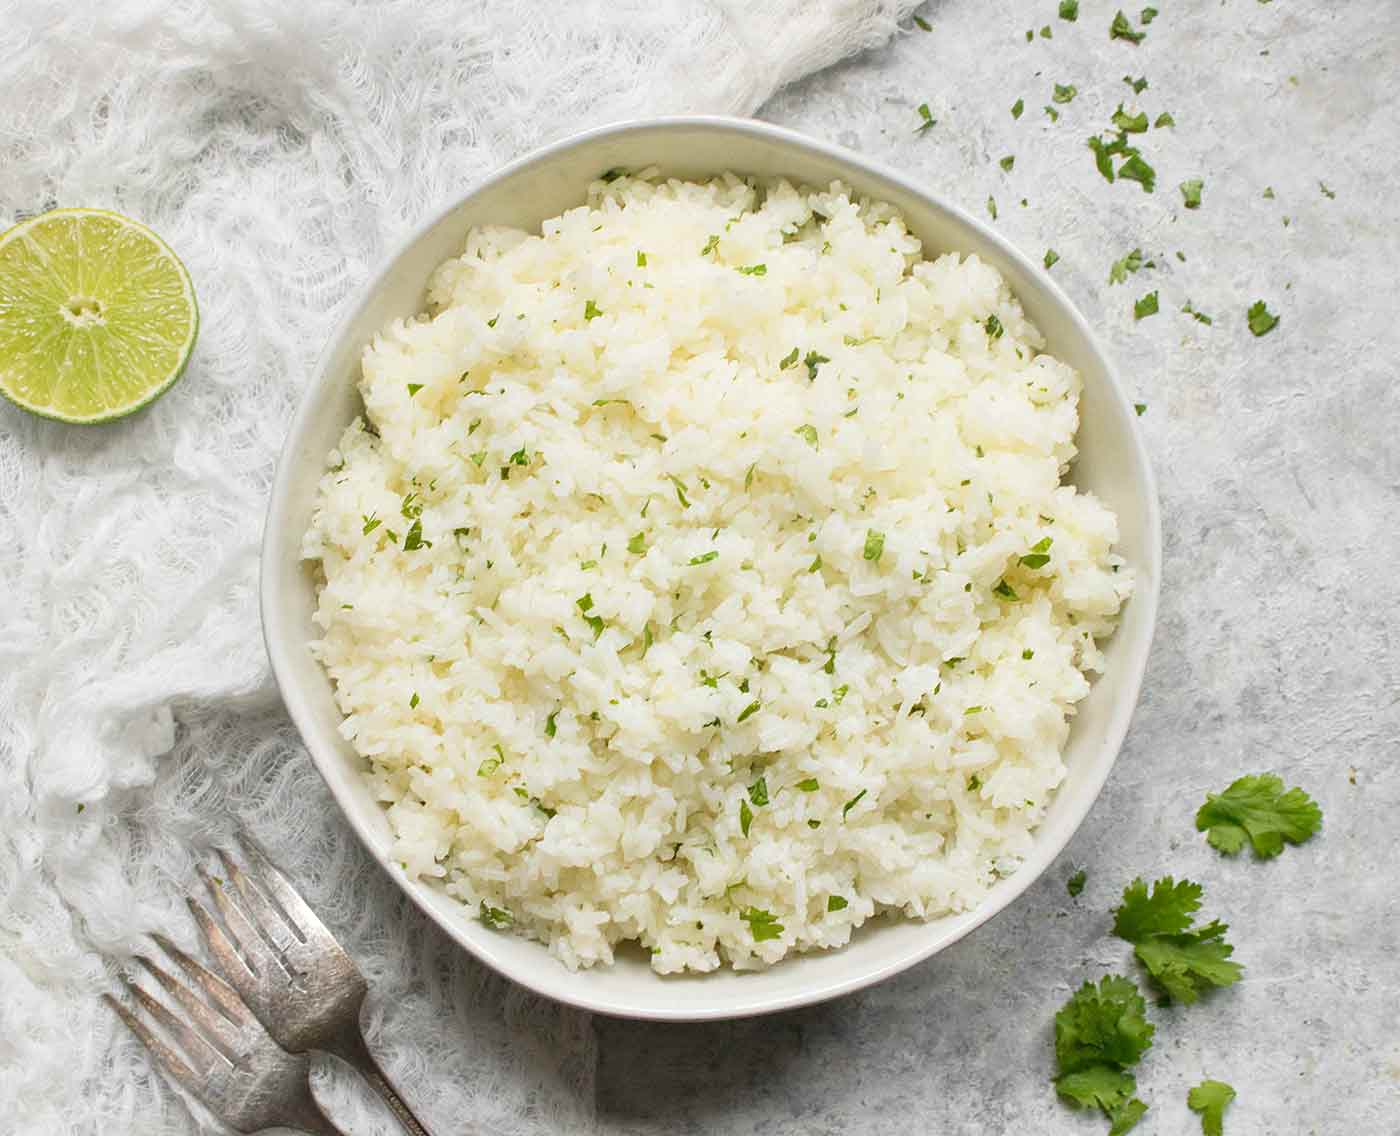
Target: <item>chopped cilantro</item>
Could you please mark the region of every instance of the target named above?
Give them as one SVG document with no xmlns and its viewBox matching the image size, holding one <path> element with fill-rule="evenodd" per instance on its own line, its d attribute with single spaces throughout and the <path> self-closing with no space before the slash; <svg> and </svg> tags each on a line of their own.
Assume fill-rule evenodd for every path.
<svg viewBox="0 0 1400 1136">
<path fill-rule="evenodd" d="M 1210 326 L 1213 322 L 1211 317 L 1195 309 L 1191 301 L 1188 300 L 1182 307 L 1182 312 L 1192 316 L 1196 321 Z"/>
<path fill-rule="evenodd" d="M 998 214 L 997 205 L 993 196 L 989 196 L 987 200 L 987 209 L 990 216 L 993 220 L 997 220 Z"/>
<path fill-rule="evenodd" d="M 820 570 L 822 566 L 822 558 L 819 553 L 809 565 L 808 574 L 814 573 Z"/>
<path fill-rule="evenodd" d="M 544 729 L 545 736 L 551 738 L 555 737 L 557 732 L 557 718 L 559 711 L 555 710 L 548 715 Z"/>
<path fill-rule="evenodd" d="M 1194 915 L 1200 906 L 1201 886 L 1191 881 L 1176 882 L 1169 876 L 1156 881 L 1150 893 L 1142 878 L 1135 879 L 1125 890 L 1122 903 L 1115 911 L 1114 934 L 1134 945 L 1134 953 L 1170 998 L 1186 1003 L 1196 1002 L 1204 988 L 1229 986 L 1239 980 L 1243 967 L 1229 960 L 1234 948 L 1223 937 L 1228 927 L 1217 920 L 1200 928 L 1193 926 Z"/>
<path fill-rule="evenodd" d="M 636 267 L 647 267 L 647 254 L 643 251 L 639 250 L 636 254 Z"/>
<path fill-rule="evenodd" d="M 844 897 L 837 895 L 829 895 L 827 903 L 827 912 L 832 913 L 848 908 L 848 902 Z"/>
<path fill-rule="evenodd" d="M 1170 112 L 1162 112 L 1153 123 L 1154 130 L 1165 127 L 1175 127 L 1175 121 Z"/>
<path fill-rule="evenodd" d="M 628 171 L 624 168 L 620 167 L 616 167 L 608 170 L 601 175 L 601 179 L 606 183 L 610 183 L 627 175 Z"/>
<path fill-rule="evenodd" d="M 829 358 L 814 351 L 809 351 L 806 355 L 803 361 L 807 368 L 809 376 L 809 381 L 814 381 L 817 376 L 817 370 L 820 365 L 824 363 L 831 362 Z"/>
<path fill-rule="evenodd" d="M 1111 183 L 1115 180 L 1115 175 L 1112 160 L 1112 154 L 1116 152 L 1099 137 L 1095 136 L 1088 139 L 1088 145 L 1095 154 L 1096 167 L 1103 177 Z"/>
<path fill-rule="evenodd" d="M 1134 408 L 1136 416 L 1140 417 L 1147 411 L 1147 404 L 1143 403 L 1134 403 Z"/>
<path fill-rule="evenodd" d="M 1336 199 L 1336 193 L 1332 190 L 1323 182 L 1319 181 L 1319 187 L 1322 194 L 1329 199 Z"/>
<path fill-rule="evenodd" d="M 1060 259 L 1059 255 L 1054 249 L 1047 249 L 1043 259 L 1044 267 L 1048 270 Z"/>
<path fill-rule="evenodd" d="M 819 781 L 815 778 L 807 778 L 798 782 L 794 787 L 803 792 L 814 792 L 819 790 Z"/>
<path fill-rule="evenodd" d="M 1000 159 L 999 164 L 1004 171 L 1010 172 L 1014 167 L 1015 159 L 1014 155 L 1008 155 Z"/>
<path fill-rule="evenodd" d="M 424 384 L 418 383 L 407 383 L 408 396 L 413 397 L 418 391 L 422 389 Z"/>
<path fill-rule="evenodd" d="M 1140 110 L 1137 114 L 1128 114 L 1120 103 L 1111 118 L 1112 125 L 1125 134 L 1132 133 L 1145 133 L 1148 128 L 1148 115 Z"/>
<path fill-rule="evenodd" d="M 483 450 L 474 453 L 470 455 L 470 460 L 479 467 L 482 465 L 487 455 L 487 452 Z"/>
<path fill-rule="evenodd" d="M 1140 22 L 1145 26 L 1151 23 L 1159 13 L 1157 9 L 1149 6 L 1142 9 L 1140 16 Z"/>
<path fill-rule="evenodd" d="M 709 254 L 715 251 L 719 242 L 720 238 L 718 234 L 711 234 L 700 252 L 702 256 Z"/>
<path fill-rule="evenodd" d="M 1019 119 L 1022 115 L 1024 108 L 1024 99 L 1018 98 L 1011 108 L 1011 114 L 1014 119 Z"/>
<path fill-rule="evenodd" d="M 1079 0 L 1060 0 L 1058 12 L 1060 18 L 1067 21 L 1072 22 L 1077 20 L 1079 5 Z"/>
<path fill-rule="evenodd" d="M 1134 79 L 1130 76 L 1124 76 L 1123 81 L 1131 87 L 1136 94 L 1141 94 L 1142 91 L 1148 88 L 1149 83 L 1145 76 Z"/>
<path fill-rule="evenodd" d="M 1182 194 L 1185 208 L 1190 209 L 1198 209 L 1201 204 L 1201 197 L 1204 181 L 1199 178 L 1184 180 L 1179 187 Z"/>
<path fill-rule="evenodd" d="M 1034 650 L 1031 648 L 1024 648 L 1021 656 L 1023 660 L 1030 660 L 1034 658 Z"/>
<path fill-rule="evenodd" d="M 1058 121 L 1060 116 L 1060 112 L 1050 105 L 1046 105 L 1043 109 L 1052 122 Z"/>
<path fill-rule="evenodd" d="M 1108 280 L 1110 284 L 1123 283 L 1126 279 L 1128 274 L 1137 272 L 1143 267 L 1143 256 L 1141 248 L 1135 248 L 1111 265 Z"/>
<path fill-rule="evenodd" d="M 1279 317 L 1269 312 L 1265 301 L 1259 299 L 1248 309 L 1247 320 L 1249 330 L 1257 337 L 1264 335 L 1273 329 L 1279 323 Z"/>
<path fill-rule="evenodd" d="M 1069 895 L 1077 898 L 1082 892 L 1085 886 L 1087 879 L 1087 874 L 1084 869 L 1080 869 L 1070 876 L 1066 883 L 1066 888 Z"/>
<path fill-rule="evenodd" d="M 497 316 L 492 317 L 487 323 L 488 328 L 494 328 L 498 322 L 499 316 L 498 312 Z"/>
<path fill-rule="evenodd" d="M 753 817 L 752 811 L 750 808 L 747 800 L 741 800 L 740 807 L 740 820 L 741 834 L 748 837 Z"/>
<path fill-rule="evenodd" d="M 433 542 L 423 539 L 421 520 L 415 519 L 405 535 L 403 546 L 405 551 L 414 551 L 426 547 L 432 547 Z"/>
<path fill-rule="evenodd" d="M 885 540 L 885 533 L 871 529 L 866 532 L 863 551 L 863 560 L 878 562 L 882 556 Z"/>
<path fill-rule="evenodd" d="M 414 691 L 409 701 L 409 706 L 411 710 L 419 706 L 420 700 L 418 693 Z"/>
<path fill-rule="evenodd" d="M 1209 794 L 1196 815 L 1196 829 L 1207 832 L 1208 844 L 1227 855 L 1237 854 L 1248 840 L 1258 858 L 1269 858 L 1279 855 L 1285 843 L 1301 844 L 1315 834 L 1322 822 L 1321 808 L 1301 789 L 1297 787 L 1284 791 L 1284 782 L 1274 774 L 1242 776 L 1220 794 Z"/>
<path fill-rule="evenodd" d="M 766 264 L 761 263 L 753 265 L 740 267 L 737 269 L 741 274 L 753 276 L 762 276 L 766 275 Z"/>
<path fill-rule="evenodd" d="M 751 935 L 755 943 L 779 938 L 784 930 L 783 926 L 772 913 L 762 909 L 750 908 L 742 913 L 741 918 L 749 924 Z"/>
<path fill-rule="evenodd" d="M 849 812 L 863 797 L 867 795 L 868 789 L 863 789 L 843 805 L 842 815 L 844 820 Z"/>
<path fill-rule="evenodd" d="M 495 755 L 484 759 L 480 764 L 478 770 L 478 776 L 489 777 L 499 769 L 504 762 L 504 754 L 500 744 L 494 745 Z"/>
<path fill-rule="evenodd" d="M 1117 177 L 1136 181 L 1141 184 L 1145 192 L 1152 193 L 1155 188 L 1155 169 L 1151 166 L 1137 153 L 1133 152 L 1119 167 L 1117 171 Z"/>
<path fill-rule="evenodd" d="M 809 424 L 805 424 L 795 429 L 794 433 L 803 438 L 808 444 L 814 448 L 818 448 L 818 433 L 815 427 Z"/>
<path fill-rule="evenodd" d="M 787 355 L 783 357 L 779 364 L 781 370 L 787 369 L 795 364 L 799 360 L 800 350 L 798 347 L 794 347 Z"/>
<path fill-rule="evenodd" d="M 1123 39 L 1135 45 L 1140 43 L 1145 37 L 1145 33 L 1134 30 L 1123 12 L 1119 10 L 1115 15 L 1110 27 L 1110 39 Z"/>
<path fill-rule="evenodd" d="M 373 514 L 368 515 L 362 515 L 363 523 L 363 527 L 362 531 L 363 535 L 368 535 L 381 525 L 382 521 Z"/>
<path fill-rule="evenodd" d="M 1158 292 L 1154 290 L 1137 300 L 1134 305 L 1134 320 L 1139 320 L 1158 313 L 1159 309 L 1159 303 Z"/>
<path fill-rule="evenodd" d="M 591 320 L 603 314 L 603 312 L 597 306 L 594 300 L 590 299 L 585 302 L 584 317 L 586 322 Z"/>
<path fill-rule="evenodd" d="M 1073 100 L 1077 94 L 1077 89 L 1073 84 L 1063 85 L 1056 83 L 1053 88 L 1052 101 L 1057 104 L 1066 104 Z"/>
<path fill-rule="evenodd" d="M 1262 194 L 1263 198 L 1271 200 L 1275 199 L 1275 193 L 1271 186 L 1265 188 Z"/>
<path fill-rule="evenodd" d="M 1050 560 L 1048 551 L 1053 542 L 1052 538 L 1047 536 L 1038 541 L 1031 548 L 1028 554 L 1019 557 L 1019 564 L 1031 569 L 1038 569 L 1045 566 Z"/>
<path fill-rule="evenodd" d="M 1011 601 L 1015 601 L 1019 599 L 1018 595 L 1012 586 L 1003 578 L 992 590 L 994 594 L 1002 598 Z"/>
<path fill-rule="evenodd" d="M 1054 38 L 1052 28 L 1048 25 L 1043 25 L 1039 32 L 1041 38 L 1048 39 Z"/>
<path fill-rule="evenodd" d="M 677 477 L 673 475 L 668 475 L 669 480 L 673 481 L 679 503 L 686 509 L 690 508 L 690 503 L 686 495 L 686 488 L 681 480 Z"/>
<path fill-rule="evenodd" d="M 1203 1136 L 1223 1136 L 1223 1118 L 1225 1110 L 1236 1097 L 1236 1090 L 1227 1083 L 1213 1080 L 1206 1080 L 1189 1090 L 1187 1100 L 1189 1109 L 1200 1114 Z"/>
<path fill-rule="evenodd" d="M 922 121 L 915 131 L 916 134 L 922 134 L 936 124 L 936 120 L 932 115 L 929 107 L 927 103 L 921 103 L 917 109 L 919 115 Z"/>
<path fill-rule="evenodd" d="M 761 703 L 758 699 L 751 702 L 741 711 L 736 720 L 736 724 L 742 723 L 760 709 Z"/>
<path fill-rule="evenodd" d="M 840 705 L 844 699 L 849 690 L 849 684 L 842 684 L 833 691 L 834 701 L 836 705 Z"/>
<path fill-rule="evenodd" d="M 915 25 L 925 32 L 932 32 L 932 28 L 928 21 L 916 14 L 913 18 Z"/>
<path fill-rule="evenodd" d="M 483 899 L 480 904 L 480 921 L 492 930 L 502 930 L 510 927 L 513 922 L 513 916 L 509 911 L 491 906 Z"/>
<path fill-rule="evenodd" d="M 707 552 L 691 558 L 688 562 L 688 566 L 697 566 L 712 562 L 719 557 L 719 552 L 715 550 L 711 550 Z"/>
<path fill-rule="evenodd" d="M 988 338 L 994 340 L 1002 337 L 1004 330 L 1000 320 L 996 314 L 991 314 L 985 322 L 984 327 Z"/>
<path fill-rule="evenodd" d="M 765 778 L 761 776 L 748 788 L 749 798 L 753 805 L 760 807 L 768 805 L 769 801 L 768 791 Z"/>
</svg>

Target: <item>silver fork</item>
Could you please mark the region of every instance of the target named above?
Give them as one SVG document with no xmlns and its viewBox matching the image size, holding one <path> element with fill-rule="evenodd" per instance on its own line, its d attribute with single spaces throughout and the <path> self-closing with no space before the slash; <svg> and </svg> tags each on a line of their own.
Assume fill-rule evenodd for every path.
<svg viewBox="0 0 1400 1136">
<path fill-rule="evenodd" d="M 237 898 L 220 881 L 200 870 L 231 938 L 203 906 L 193 899 L 186 900 L 219 967 L 282 1049 L 299 1054 L 315 1050 L 337 1055 L 360 1071 L 412 1136 L 429 1136 L 426 1129 L 391 1084 L 364 1041 L 359 1018 L 368 987 L 356 965 L 289 882 L 251 840 L 241 842 L 252 872 L 246 872 L 221 849 L 218 854 Z"/>
<path fill-rule="evenodd" d="M 122 978 L 134 1000 L 180 1048 L 168 1044 L 122 1003 L 107 993 L 102 996 L 151 1053 L 158 1067 L 236 1131 L 254 1133 L 277 1127 L 295 1128 L 317 1136 L 344 1136 L 323 1114 L 309 1091 L 309 1060 L 281 1049 L 227 984 L 163 937 L 152 936 L 208 998 L 208 1002 L 182 981 L 143 956 L 137 960 L 185 1012 L 193 1026 L 127 976 Z"/>
</svg>

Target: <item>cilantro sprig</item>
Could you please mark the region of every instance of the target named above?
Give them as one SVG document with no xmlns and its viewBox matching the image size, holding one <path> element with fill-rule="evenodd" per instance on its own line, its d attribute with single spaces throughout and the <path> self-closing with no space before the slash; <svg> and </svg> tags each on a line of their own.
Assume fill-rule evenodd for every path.
<svg viewBox="0 0 1400 1136">
<path fill-rule="evenodd" d="M 1155 882 L 1150 893 L 1144 881 L 1139 877 L 1125 890 L 1122 904 L 1115 911 L 1114 934 L 1134 945 L 1134 953 L 1170 999 L 1193 1004 L 1207 988 L 1231 986 L 1239 980 L 1244 967 L 1230 959 L 1234 948 L 1223 939 L 1228 926 L 1217 920 L 1200 927 L 1194 927 L 1194 916 L 1200 905 L 1202 886 L 1190 881 L 1175 882 L 1169 875 Z"/>
<path fill-rule="evenodd" d="M 1221 794 L 1208 794 L 1206 801 L 1197 812 L 1195 821 L 1198 831 L 1206 832 L 1208 844 L 1227 855 L 1236 855 L 1248 841 L 1257 858 L 1266 859 L 1279 855 L 1285 843 L 1301 844 L 1315 834 L 1322 822 L 1322 811 L 1315 801 L 1298 786 L 1285 791 L 1283 781 L 1273 773 L 1240 777 Z"/>
<path fill-rule="evenodd" d="M 1144 999 L 1131 979 L 1107 974 L 1097 985 L 1087 980 L 1056 1015 L 1054 1042 L 1057 1072 L 1054 1082 L 1059 1097 L 1078 1108 L 1100 1108 L 1110 1120 L 1113 1132 L 1127 1132 L 1147 1109 L 1135 1096 L 1136 1080 L 1132 1070 L 1151 1046 L 1155 1027 L 1146 1020 Z"/>
</svg>

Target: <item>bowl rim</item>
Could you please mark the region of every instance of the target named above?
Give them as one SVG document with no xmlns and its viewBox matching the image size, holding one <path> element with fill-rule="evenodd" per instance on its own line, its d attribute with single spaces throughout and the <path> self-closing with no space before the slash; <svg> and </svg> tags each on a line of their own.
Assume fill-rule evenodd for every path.
<svg viewBox="0 0 1400 1136">
<path fill-rule="evenodd" d="M 457 944 L 497 972 L 535 992 L 575 1008 L 618 1018 L 661 1021 L 717 1021 L 763 1015 L 825 1001 L 872 986 L 937 954 L 1005 910 L 1041 876 L 1068 845 L 1096 802 L 1117 760 L 1141 692 L 1156 627 L 1160 588 L 1161 528 L 1158 488 L 1149 457 L 1115 366 L 1086 319 L 1054 279 L 1001 234 L 957 204 L 916 184 L 912 177 L 841 146 L 760 120 L 720 115 L 672 115 L 622 120 L 584 130 L 533 150 L 499 167 L 459 196 L 416 222 L 382 259 L 380 268 L 362 284 L 337 322 L 318 357 L 282 443 L 270 493 L 260 551 L 259 608 L 265 646 L 279 692 L 302 741 L 341 812 L 372 859 L 384 869 L 417 908 Z M 1140 472 L 1146 544 L 1130 603 L 1144 608 L 1145 631 L 1139 652 L 1119 664 L 1122 695 L 1109 711 L 1100 749 L 1111 751 L 1071 812 L 1062 836 L 1037 871 L 1019 870 L 1003 882 L 1012 885 L 965 914 L 965 920 L 879 966 L 794 992 L 748 998 L 741 1003 L 702 1009 L 636 1005 L 538 980 L 531 968 L 519 966 L 466 937 L 426 898 L 429 886 L 397 872 L 377 854 L 369 825 L 326 767 L 337 755 L 322 752 L 309 725 L 316 717 L 292 674 L 287 637 L 274 631 L 274 598 L 279 590 L 275 552 L 297 462 L 296 447 L 331 376 L 329 361 L 403 258 L 425 234 L 487 189 L 570 151 L 633 133 L 659 130 L 733 132 L 796 147 L 838 167 L 851 167 L 923 200 L 973 231 L 1037 282 L 1079 334 L 1103 376 L 1121 418 L 1129 423 L 1128 446 Z M 542 958 L 561 969 L 563 965 L 546 953 Z"/>
</svg>

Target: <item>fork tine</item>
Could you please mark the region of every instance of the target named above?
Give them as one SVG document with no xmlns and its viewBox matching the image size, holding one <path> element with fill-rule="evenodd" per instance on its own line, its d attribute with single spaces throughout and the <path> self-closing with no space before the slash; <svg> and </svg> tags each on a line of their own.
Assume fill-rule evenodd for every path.
<svg viewBox="0 0 1400 1136">
<path fill-rule="evenodd" d="M 240 989 L 246 989 L 256 982 L 256 976 L 238 952 L 233 943 L 205 907 L 191 897 L 187 897 L 186 902 L 200 929 L 206 943 L 218 964 L 228 978 Z"/>
<path fill-rule="evenodd" d="M 238 1027 L 197 995 L 192 990 L 173 975 L 144 956 L 138 956 L 137 960 L 181 1006 L 202 1032 L 205 1039 L 227 1057 L 231 1063 L 239 1057 Z"/>
<path fill-rule="evenodd" d="M 334 941 L 329 930 L 315 914 L 303 898 L 251 837 L 245 834 L 239 839 L 245 855 L 260 883 L 280 907 L 292 924 L 308 939 L 315 937 L 323 944 L 327 941 Z"/>
<path fill-rule="evenodd" d="M 203 1080 L 192 1071 L 176 1052 L 111 995 L 104 993 L 101 997 L 114 1011 L 149 1051 L 156 1062 L 165 1072 L 188 1091 L 197 1096 L 201 1096 Z"/>
<path fill-rule="evenodd" d="M 238 905 L 232 902 L 224 888 L 206 872 L 200 869 L 199 874 L 209 890 L 224 922 L 231 932 L 246 968 L 255 974 L 271 977 L 278 971 L 285 972 L 276 954 L 251 923 Z"/>
<path fill-rule="evenodd" d="M 301 939 L 285 914 L 265 896 L 244 871 L 224 850 L 218 849 L 217 853 L 226 872 L 234 884 L 240 901 L 264 938 L 282 955 L 296 946 L 300 945 Z"/>
<path fill-rule="evenodd" d="M 177 946 L 163 934 L 153 932 L 152 937 L 166 954 L 176 962 L 181 968 L 217 1005 L 234 1024 L 240 1027 L 246 1026 L 252 1019 L 249 1011 L 233 988 Z M 192 899 L 186 901 L 193 906 L 197 906 Z M 199 921 L 198 912 L 195 919 Z M 204 925 L 200 922 L 201 931 Z"/>
<path fill-rule="evenodd" d="M 206 1078 L 222 1059 L 224 1055 L 187 1023 L 169 1010 L 166 1006 L 129 978 L 123 976 L 122 980 L 132 996 L 140 1005 L 179 1045 L 201 1078 Z"/>
</svg>

